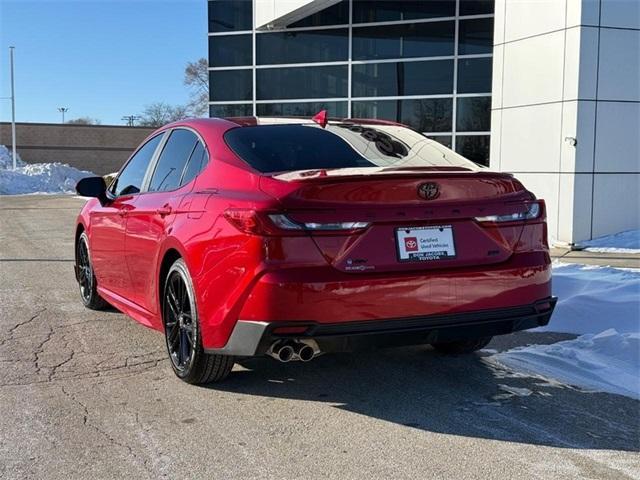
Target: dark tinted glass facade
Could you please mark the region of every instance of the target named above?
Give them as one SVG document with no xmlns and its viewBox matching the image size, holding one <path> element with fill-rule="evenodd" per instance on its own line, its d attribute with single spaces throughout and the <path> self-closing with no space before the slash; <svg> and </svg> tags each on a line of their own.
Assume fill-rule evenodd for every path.
<svg viewBox="0 0 640 480">
<path fill-rule="evenodd" d="M 256 36 L 257 64 L 282 64 L 316 62 L 348 61 L 348 29 L 330 29 L 328 30 L 319 30 L 267 33 Z"/>
<path fill-rule="evenodd" d="M 438 141 L 482 163 L 488 164 L 492 72 L 493 0 L 343 0 L 329 7 L 302 18 L 291 17 L 291 21 L 252 29 L 255 0 L 211 0 L 209 6 L 210 116 L 310 116 L 325 108 L 332 117 L 378 118 L 402 122 Z M 222 6 L 227 3 L 233 4 L 227 10 Z"/>
</svg>

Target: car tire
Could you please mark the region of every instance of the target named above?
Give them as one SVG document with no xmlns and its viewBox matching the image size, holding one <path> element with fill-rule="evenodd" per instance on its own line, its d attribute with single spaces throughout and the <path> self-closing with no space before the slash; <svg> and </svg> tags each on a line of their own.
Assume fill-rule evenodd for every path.
<svg viewBox="0 0 640 480">
<path fill-rule="evenodd" d="M 481 337 L 476 339 L 448 342 L 439 342 L 431 344 L 434 349 L 443 354 L 468 354 L 479 350 L 485 347 L 489 344 L 493 337 L 489 336 L 490 337 Z"/>
<path fill-rule="evenodd" d="M 228 377 L 234 365 L 234 357 L 223 355 L 206 353 L 202 345 L 202 339 L 195 298 L 194 288 L 186 265 L 182 259 L 178 259 L 171 266 L 164 280 L 163 295 L 161 301 L 163 322 L 168 355 L 175 374 L 182 380 L 191 384 L 202 384 L 218 382 Z"/>
<path fill-rule="evenodd" d="M 83 232 L 78 239 L 76 246 L 75 259 L 76 275 L 81 295 L 82 301 L 85 307 L 94 310 L 104 310 L 109 304 L 103 299 L 99 295 L 97 291 L 97 281 L 93 269 L 89 248 L 89 243 L 87 234 Z"/>
</svg>

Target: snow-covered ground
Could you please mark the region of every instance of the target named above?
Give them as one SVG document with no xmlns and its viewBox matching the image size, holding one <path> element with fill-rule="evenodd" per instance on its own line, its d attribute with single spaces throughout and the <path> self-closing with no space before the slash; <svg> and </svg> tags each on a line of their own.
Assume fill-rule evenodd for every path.
<svg viewBox="0 0 640 480">
<path fill-rule="evenodd" d="M 553 289 L 559 300 L 554 314 L 549 325 L 536 330 L 570 333 L 581 335 L 575 339 L 548 345 L 533 345 L 517 348 L 490 356 L 487 360 L 527 374 L 539 375 L 589 390 L 616 393 L 640 399 L 640 270 L 554 263 Z"/>
<path fill-rule="evenodd" d="M 27 164 L 18 158 L 16 171 L 12 170 L 12 161 L 11 152 L 4 146 L 0 144 L 0 195 L 8 195 L 42 193 L 67 193 L 74 192 L 76 183 L 82 178 L 94 175 L 93 173 L 76 169 L 65 164 L 56 163 Z"/>
<path fill-rule="evenodd" d="M 640 229 L 630 230 L 611 235 L 601 237 L 585 242 L 584 243 L 586 251 L 602 253 L 640 253 Z"/>
</svg>

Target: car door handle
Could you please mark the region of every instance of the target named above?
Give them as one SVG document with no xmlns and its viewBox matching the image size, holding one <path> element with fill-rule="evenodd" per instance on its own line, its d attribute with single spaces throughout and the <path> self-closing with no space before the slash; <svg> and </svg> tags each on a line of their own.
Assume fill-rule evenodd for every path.
<svg viewBox="0 0 640 480">
<path fill-rule="evenodd" d="M 167 204 L 162 207 L 158 208 L 156 212 L 162 217 L 164 217 L 168 215 L 172 212 L 172 210 L 171 206 Z"/>
</svg>

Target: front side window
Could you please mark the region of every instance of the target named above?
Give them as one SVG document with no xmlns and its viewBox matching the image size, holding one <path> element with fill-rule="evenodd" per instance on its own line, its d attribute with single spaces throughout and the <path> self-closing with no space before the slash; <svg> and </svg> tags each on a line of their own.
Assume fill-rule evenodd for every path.
<svg viewBox="0 0 640 480">
<path fill-rule="evenodd" d="M 163 149 L 156 166 L 149 187 L 150 192 L 175 190 L 180 186 L 180 182 L 184 168 L 194 149 L 198 141 L 197 136 L 191 131 L 184 129 L 177 129 L 172 131 L 170 136 Z"/>
<path fill-rule="evenodd" d="M 144 178 L 150 162 L 163 134 L 160 134 L 150 140 L 136 152 L 118 176 L 113 182 L 110 188 L 110 193 L 116 196 L 139 193 L 141 189 Z"/>
</svg>

